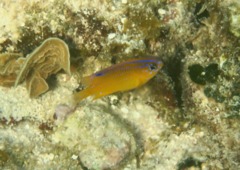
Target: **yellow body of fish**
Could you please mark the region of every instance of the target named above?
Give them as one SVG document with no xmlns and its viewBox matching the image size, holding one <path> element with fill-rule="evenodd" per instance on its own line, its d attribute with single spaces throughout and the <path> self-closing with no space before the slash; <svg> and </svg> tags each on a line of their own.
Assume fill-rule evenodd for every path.
<svg viewBox="0 0 240 170">
<path fill-rule="evenodd" d="M 85 86 L 85 89 L 81 91 L 74 94 L 74 101 L 77 103 L 87 97 L 91 96 L 95 99 L 120 91 L 125 91 L 133 89 L 138 87 L 144 84 L 157 74 L 158 71 L 162 68 L 163 64 L 159 59 L 155 58 L 145 58 L 143 59 L 136 59 L 117 64 L 97 72 L 89 76 L 83 78 L 82 84 Z"/>
</svg>

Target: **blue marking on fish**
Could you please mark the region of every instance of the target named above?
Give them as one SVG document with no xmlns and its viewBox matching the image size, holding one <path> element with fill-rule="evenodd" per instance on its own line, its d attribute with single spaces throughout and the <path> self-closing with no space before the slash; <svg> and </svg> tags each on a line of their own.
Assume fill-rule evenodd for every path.
<svg viewBox="0 0 240 170">
<path fill-rule="evenodd" d="M 111 71 L 111 72 L 115 70 L 113 69 L 116 69 L 124 71 L 129 69 L 133 69 L 133 67 L 126 64 L 146 63 L 148 64 L 138 65 L 137 64 L 136 68 L 140 68 L 149 67 L 149 63 L 154 62 L 152 63 L 156 63 L 157 62 L 158 64 L 162 62 L 157 59 L 144 59 L 142 60 L 128 61 L 121 63 L 121 67 L 122 66 L 121 68 L 119 64 L 118 63 L 116 68 L 116 65 L 114 65 L 108 68 L 102 70 L 95 73 L 94 76 L 99 77 L 104 75 L 110 71 Z"/>
</svg>

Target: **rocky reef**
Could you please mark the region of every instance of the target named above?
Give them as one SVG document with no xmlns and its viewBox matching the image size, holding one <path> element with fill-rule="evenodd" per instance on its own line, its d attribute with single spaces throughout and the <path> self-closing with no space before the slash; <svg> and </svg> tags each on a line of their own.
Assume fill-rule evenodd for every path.
<svg viewBox="0 0 240 170">
<path fill-rule="evenodd" d="M 37 0 L 27 1 L 23 0 L 15 1 L 1 0 L 0 5 L 0 113 L 0 169 L 126 169 L 174 169 L 178 170 L 193 169 L 240 169 L 240 30 L 240 2 L 236 0 L 214 0 L 210 1 L 200 0 L 145 0 L 141 1 L 133 0 L 122 0 L 118 1 L 100 0 L 87 1 L 83 0 L 61 0 L 41 1 Z M 76 108 L 72 108 L 72 94 L 76 91 L 81 90 L 81 78 L 114 64 L 133 58 L 138 58 L 147 56 L 158 56 L 164 63 L 163 69 L 146 85 L 128 92 L 122 92 L 113 94 L 94 101 L 87 99 L 81 102 Z"/>
</svg>

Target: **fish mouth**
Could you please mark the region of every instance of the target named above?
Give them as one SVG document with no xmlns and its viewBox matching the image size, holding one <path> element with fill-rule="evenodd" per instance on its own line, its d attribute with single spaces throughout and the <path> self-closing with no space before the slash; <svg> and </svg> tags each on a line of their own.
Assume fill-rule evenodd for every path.
<svg viewBox="0 0 240 170">
<path fill-rule="evenodd" d="M 159 69 L 161 69 L 163 66 L 163 62 L 158 60 L 157 63 Z"/>
</svg>

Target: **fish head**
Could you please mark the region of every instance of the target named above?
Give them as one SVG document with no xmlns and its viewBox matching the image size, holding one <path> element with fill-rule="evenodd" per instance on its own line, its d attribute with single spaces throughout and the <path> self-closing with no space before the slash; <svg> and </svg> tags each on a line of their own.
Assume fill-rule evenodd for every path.
<svg viewBox="0 0 240 170">
<path fill-rule="evenodd" d="M 151 77 L 157 74 L 158 71 L 163 67 L 163 63 L 160 59 L 156 58 L 152 58 L 144 60 L 145 61 L 143 65 L 142 64 L 143 71 L 145 74 Z"/>
<path fill-rule="evenodd" d="M 144 84 L 145 83 L 149 80 L 154 77 L 163 66 L 163 62 L 160 59 L 156 58 L 144 58 L 146 59 L 138 60 L 139 65 L 140 65 L 139 69 L 140 73 L 139 71 L 140 74 L 138 74 L 138 78 L 140 82 L 140 84 Z"/>
</svg>

